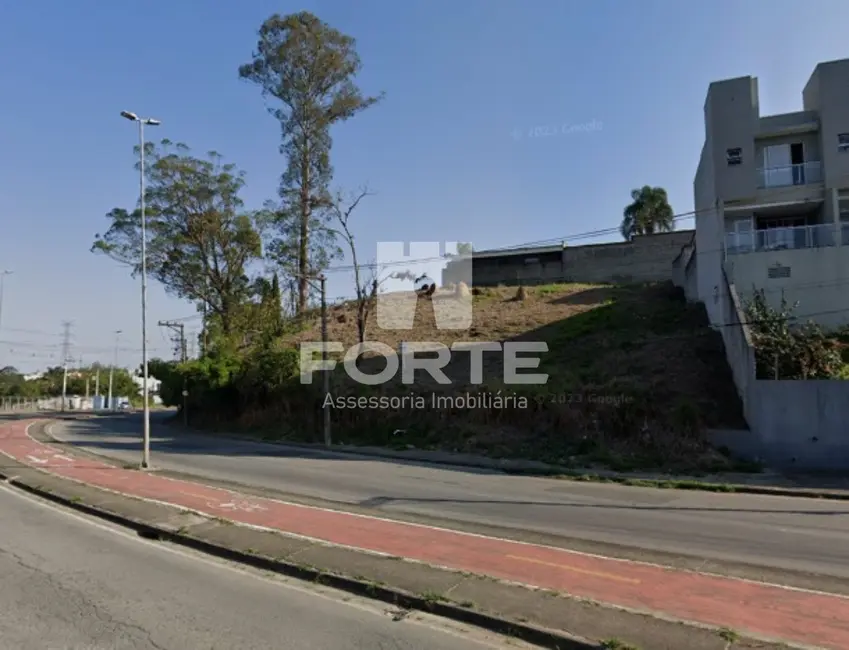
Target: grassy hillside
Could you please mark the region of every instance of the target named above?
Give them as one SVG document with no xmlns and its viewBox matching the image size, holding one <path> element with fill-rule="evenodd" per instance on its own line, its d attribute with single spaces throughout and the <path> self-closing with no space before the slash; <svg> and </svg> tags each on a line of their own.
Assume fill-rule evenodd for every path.
<svg viewBox="0 0 849 650">
<path fill-rule="evenodd" d="M 657 468 L 678 471 L 725 469 L 729 461 L 706 444 L 703 430 L 714 427 L 745 427 L 739 402 L 725 358 L 720 335 L 708 327 L 704 307 L 686 304 L 682 293 L 670 284 L 620 287 L 565 284 L 528 288 L 520 300 L 515 288 L 494 288 L 475 291 L 472 328 L 463 331 L 437 330 L 431 303 L 420 299 L 413 330 L 381 330 L 372 316 L 366 337 L 397 349 L 401 340 L 442 342 L 527 340 L 548 342 L 549 352 L 542 355 L 541 369 L 551 375 L 546 386 L 505 386 L 502 379 L 502 356 L 495 352 L 484 355 L 484 385 L 469 385 L 469 355 L 455 353 L 445 371 L 453 383 L 446 387 L 417 374 L 415 386 L 400 384 L 400 373 L 391 383 L 372 387 L 354 384 L 339 365 L 332 377 L 332 393 L 336 402 L 349 401 L 332 409 L 334 440 L 341 443 L 423 448 L 487 454 L 498 457 L 522 457 L 577 466 L 600 465 L 616 469 Z M 321 403 L 286 404 L 268 411 L 243 415 L 242 426 L 264 428 L 269 436 L 316 439 Z M 350 345 L 357 343 L 355 305 L 345 304 L 330 309 L 329 338 Z M 317 319 L 287 343 L 320 340 L 320 324 Z M 361 359 L 360 368 L 375 373 L 386 364 L 383 358 Z M 476 404 L 458 404 L 454 397 L 469 394 L 478 396 Z M 454 300 L 450 292 L 439 291 L 433 300 Z M 495 395 L 513 398 L 497 404 Z M 433 395 L 450 399 L 435 404 Z"/>
</svg>

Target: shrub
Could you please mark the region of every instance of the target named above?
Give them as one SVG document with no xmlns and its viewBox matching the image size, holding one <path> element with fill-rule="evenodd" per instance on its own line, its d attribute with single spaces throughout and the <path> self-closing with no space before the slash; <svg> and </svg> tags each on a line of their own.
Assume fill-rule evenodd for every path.
<svg viewBox="0 0 849 650">
<path fill-rule="evenodd" d="M 746 309 L 753 336 L 758 379 L 834 379 L 840 377 L 843 365 L 836 343 L 827 336 L 818 325 L 812 322 L 793 327 L 796 304 L 789 306 L 784 295 L 777 310 L 768 304 L 763 290 L 756 290 Z"/>
</svg>

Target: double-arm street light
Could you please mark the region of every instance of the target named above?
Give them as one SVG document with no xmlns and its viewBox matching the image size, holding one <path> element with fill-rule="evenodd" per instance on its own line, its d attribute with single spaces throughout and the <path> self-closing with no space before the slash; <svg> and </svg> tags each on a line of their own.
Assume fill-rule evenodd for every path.
<svg viewBox="0 0 849 650">
<path fill-rule="evenodd" d="M 121 116 L 127 119 L 138 123 L 139 137 L 140 177 L 140 211 L 141 233 L 141 299 L 142 321 L 142 354 L 143 376 L 143 447 L 142 468 L 150 468 L 150 423 L 149 384 L 147 342 L 147 262 L 146 258 L 147 252 L 145 206 L 145 190 L 144 183 L 145 179 L 144 156 L 145 145 L 144 134 L 144 125 L 157 126 L 161 124 L 159 120 L 148 118 L 141 118 L 134 113 L 127 111 L 122 111 Z"/>
</svg>

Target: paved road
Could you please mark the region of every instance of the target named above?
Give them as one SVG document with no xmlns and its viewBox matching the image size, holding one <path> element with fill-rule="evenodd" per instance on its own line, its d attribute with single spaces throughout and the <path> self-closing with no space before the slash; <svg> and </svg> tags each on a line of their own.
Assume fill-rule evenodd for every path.
<svg viewBox="0 0 849 650">
<path fill-rule="evenodd" d="M 278 580 L 140 538 L 56 508 L 6 487 L 0 487 L 0 576 L 0 650 L 160 650 L 207 649 L 378 650 L 384 648 L 411 650 L 480 650 L 505 647 L 495 637 L 419 615 L 396 622 L 383 607 L 353 598 L 345 602 L 332 590 Z"/>
<path fill-rule="evenodd" d="M 398 515 L 424 515 L 444 520 L 501 527 L 685 555 L 718 561 L 735 562 L 849 578 L 849 502 L 650 489 L 501 475 L 493 472 L 441 468 L 427 465 L 396 462 L 180 433 L 178 440 L 168 428 L 154 426 L 152 460 L 156 467 L 274 489 L 287 494 L 368 507 Z M 101 454 L 127 461 L 138 461 L 140 420 L 128 416 L 75 421 L 54 425 L 54 435 Z"/>
</svg>

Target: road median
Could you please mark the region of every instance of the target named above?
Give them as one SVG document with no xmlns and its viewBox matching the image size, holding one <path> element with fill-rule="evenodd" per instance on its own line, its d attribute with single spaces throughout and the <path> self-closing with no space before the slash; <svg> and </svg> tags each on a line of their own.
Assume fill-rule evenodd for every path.
<svg viewBox="0 0 849 650">
<path fill-rule="evenodd" d="M 409 610 L 423 611 L 490 630 L 540 646 L 562 650 L 592 650 L 621 644 L 644 650 L 688 647 L 694 650 L 745 648 L 782 648 L 787 646 L 757 643 L 727 631 L 697 627 L 614 608 L 560 594 L 409 561 L 399 557 L 372 554 L 242 526 L 227 520 L 207 517 L 168 505 L 135 499 L 65 479 L 16 463 L 4 463 L 0 475 L 9 485 L 74 510 L 131 529 L 146 538 L 170 542 L 227 560 L 299 579 L 316 582 L 357 595 L 382 601 L 396 608 L 395 617 L 403 618 Z M 727 639 L 734 637 L 734 643 L 729 645 Z"/>
</svg>

